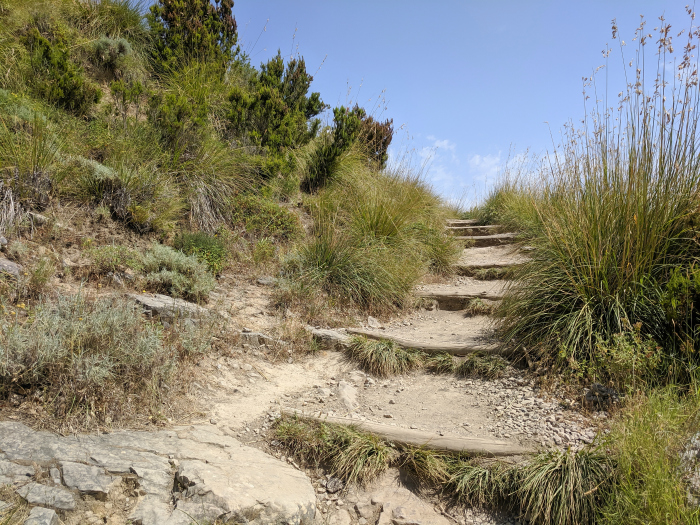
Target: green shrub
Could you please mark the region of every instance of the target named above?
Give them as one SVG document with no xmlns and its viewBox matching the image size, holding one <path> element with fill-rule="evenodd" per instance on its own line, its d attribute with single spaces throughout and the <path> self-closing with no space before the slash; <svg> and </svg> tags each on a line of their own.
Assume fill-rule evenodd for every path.
<svg viewBox="0 0 700 525">
<path fill-rule="evenodd" d="M 223 241 L 215 235 L 211 235 L 203 232 L 192 233 L 184 232 L 175 237 L 174 247 L 187 255 L 195 255 L 199 261 L 207 265 L 210 271 L 216 275 L 222 271 L 227 259 L 227 252 L 226 247 Z"/>
<path fill-rule="evenodd" d="M 249 194 L 247 195 L 240 195 L 232 199 L 229 219 L 231 224 L 243 227 L 248 233 L 257 238 L 269 238 L 279 240 L 292 240 L 299 237 L 303 231 L 299 219 L 295 214 L 276 203 L 263 197 Z"/>
<path fill-rule="evenodd" d="M 4 122 L 0 128 L 0 179 L 9 186 L 17 200 L 26 207 L 32 209 L 42 209 L 47 206 L 53 193 L 56 165 L 62 144 L 45 121 L 39 114 L 35 113 L 28 131 L 20 130 L 14 132 L 8 129 Z"/>
<path fill-rule="evenodd" d="M 128 269 L 138 272 L 142 267 L 142 258 L 140 253 L 125 246 L 119 245 L 108 245 L 88 249 L 86 254 L 91 259 L 94 271 L 99 274 L 106 274 L 110 272 L 114 273 L 121 272 Z"/>
<path fill-rule="evenodd" d="M 310 85 L 314 78 L 307 73 L 304 58 L 291 58 L 286 66 L 279 50 L 277 55 L 261 66 L 260 73 L 251 78 L 247 86 L 237 86 L 232 89 L 228 97 L 230 104 L 227 115 L 229 129 L 235 136 L 237 140 L 264 148 L 274 160 L 284 158 L 284 149 L 299 147 L 309 142 L 318 132 L 320 121 L 316 117 L 325 107 L 318 92 L 309 94 Z M 268 176 L 275 174 L 275 169 L 268 165 L 264 171 Z"/>
<path fill-rule="evenodd" d="M 190 328 L 181 327 L 184 342 L 182 346 L 179 337 L 165 340 L 158 325 L 145 323 L 136 304 L 123 298 L 111 297 L 91 301 L 80 295 L 67 297 L 60 296 L 55 300 L 42 302 L 25 321 L 14 321 L 0 316 L 0 391 L 6 394 L 18 385 L 38 391 L 50 411 L 60 418 L 81 417 L 94 418 L 100 425 L 133 417 L 133 397 L 139 398 L 139 404 L 152 404 L 155 408 L 161 386 L 172 376 L 180 359 L 185 357 L 188 351 L 204 351 L 204 346 L 193 346 L 189 341 L 194 338 L 204 339 L 203 334 L 193 335 Z"/>
<path fill-rule="evenodd" d="M 152 45 L 152 53 L 156 64 L 162 69 L 174 68 L 190 59 L 216 62 L 223 66 L 228 66 L 238 52 L 236 45 L 237 39 L 237 24 L 232 14 L 233 0 L 221 0 L 215 4 L 205 0 L 192 0 L 185 2 L 181 0 L 158 0 L 151 8 L 147 17 Z"/>
<path fill-rule="evenodd" d="M 209 293 L 215 286 L 215 280 L 204 264 L 199 262 L 196 256 L 182 253 L 169 247 L 158 244 L 154 244 L 143 256 L 143 271 L 147 288 L 157 292 L 197 302 L 206 301 Z"/>
<path fill-rule="evenodd" d="M 177 186 L 173 184 L 167 173 L 163 173 L 155 163 L 144 162 L 134 166 L 122 161 L 116 162 L 114 167 L 106 166 L 93 160 L 77 157 L 72 157 L 64 163 L 63 191 L 69 195 L 95 204 L 108 206 L 114 217 L 124 222 L 139 232 L 168 230 L 173 227 L 175 221 L 181 217 L 184 206 Z"/>
<path fill-rule="evenodd" d="M 82 69 L 71 61 L 69 54 L 69 46 L 58 36 L 53 43 L 39 33 L 37 29 L 33 27 L 24 38 L 24 44 L 31 53 L 31 64 L 36 77 L 34 88 L 37 94 L 51 104 L 55 104 L 78 115 L 85 115 L 100 99 L 102 94 L 100 89 L 85 77 Z"/>
<path fill-rule="evenodd" d="M 148 41 L 148 32 L 144 22 L 144 17 L 142 13 L 142 3 L 138 0 L 101 0 L 99 1 L 78 2 L 73 6 L 74 12 L 74 23 L 85 33 L 92 38 L 105 37 L 113 39 L 124 38 L 141 46 Z"/>
</svg>

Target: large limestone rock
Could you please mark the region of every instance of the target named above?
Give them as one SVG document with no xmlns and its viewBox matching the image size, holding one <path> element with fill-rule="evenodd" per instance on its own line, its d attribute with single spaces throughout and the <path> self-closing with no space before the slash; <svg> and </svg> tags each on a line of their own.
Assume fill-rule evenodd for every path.
<svg viewBox="0 0 700 525">
<path fill-rule="evenodd" d="M 316 500 L 313 487 L 305 475 L 291 466 L 224 434 L 215 426 L 191 426 L 156 432 L 140 432 L 124 431 L 92 436 L 59 436 L 46 432 L 37 432 L 17 422 L 0 422 L 0 475 L 27 480 L 32 473 L 24 464 L 35 462 L 46 467 L 59 462 L 63 472 L 63 481 L 72 491 L 62 487 L 51 487 L 32 482 L 26 484 L 17 491 L 31 503 L 66 510 L 74 508 L 78 492 L 104 498 L 121 474 L 137 475 L 140 498 L 130 518 L 135 525 L 189 525 L 192 521 L 211 522 L 218 519 L 224 522 L 257 524 L 280 523 L 296 525 L 310 525 L 314 521 Z"/>
</svg>

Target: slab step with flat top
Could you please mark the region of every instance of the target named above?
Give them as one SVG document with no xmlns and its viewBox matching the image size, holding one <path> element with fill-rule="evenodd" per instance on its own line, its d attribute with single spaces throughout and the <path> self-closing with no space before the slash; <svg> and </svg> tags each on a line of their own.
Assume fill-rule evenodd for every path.
<svg viewBox="0 0 700 525">
<path fill-rule="evenodd" d="M 517 243 L 517 234 L 513 233 L 498 233 L 500 234 L 487 235 L 465 236 L 459 236 L 454 239 L 464 242 L 466 246 L 481 247 L 497 246 L 501 245 Z"/>
<path fill-rule="evenodd" d="M 462 225 L 460 226 L 447 226 L 446 228 L 447 232 L 453 235 L 491 235 L 496 233 L 500 233 L 504 231 L 504 227 L 500 225 Z"/>
<path fill-rule="evenodd" d="M 424 285 L 419 287 L 415 292 L 418 297 L 436 301 L 441 310 L 454 311 L 465 310 L 473 299 L 481 299 L 491 301 L 497 301 L 502 299 L 508 284 L 507 281 L 498 280 L 488 281 L 475 281 L 457 286 L 451 285 Z"/>
<path fill-rule="evenodd" d="M 473 226 L 478 224 L 478 219 L 449 219 L 445 221 L 447 227 L 466 226 Z"/>
<path fill-rule="evenodd" d="M 508 269 L 523 264 L 530 259 L 516 246 L 510 245 L 500 245 L 502 246 L 481 247 L 469 248 L 465 249 L 455 267 L 456 272 L 461 275 L 472 276 L 480 270 L 495 269 Z"/>
</svg>

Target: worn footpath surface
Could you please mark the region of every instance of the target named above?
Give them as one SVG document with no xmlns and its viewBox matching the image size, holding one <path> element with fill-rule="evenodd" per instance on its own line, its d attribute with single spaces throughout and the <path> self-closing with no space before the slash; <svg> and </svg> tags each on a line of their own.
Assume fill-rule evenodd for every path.
<svg viewBox="0 0 700 525">
<path fill-rule="evenodd" d="M 0 484 L 27 503 L 14 518 L 29 524 L 129 523 L 145 525 L 219 522 L 238 523 L 353 524 L 515 524 L 516 517 L 474 509 L 446 508 L 437 500 L 419 492 L 398 470 L 391 470 L 369 487 L 346 487 L 321 471 L 301 469 L 268 435 L 269 428 L 284 410 L 295 410 L 316 416 L 342 417 L 424 432 L 426 436 L 478 437 L 504 441 L 532 449 L 555 446 L 578 446 L 592 441 L 600 420 L 580 413 L 576 401 L 541 393 L 522 372 L 509 366 L 500 379 L 464 378 L 421 371 L 384 380 L 363 372 L 331 346 L 299 361 L 287 355 L 285 343 L 270 336 L 281 323 L 269 303 L 275 280 L 268 278 L 250 282 L 225 274 L 211 296 L 207 312 L 240 331 L 240 343 L 222 356 L 201 359 L 199 379 L 191 384 L 189 394 L 195 414 L 187 424 L 155 432 L 119 431 L 96 435 L 64 436 L 35 431 L 17 421 L 0 421 Z M 475 297 L 483 304 L 500 299 L 509 283 L 457 277 L 443 283 L 422 285 L 415 291 L 424 306 L 383 324 L 371 318 L 362 326 L 350 327 L 380 338 L 396 338 L 425 346 L 458 348 L 497 343 L 490 335 L 490 318 L 469 313 Z M 475 268 L 507 266 L 524 262 L 527 256 L 509 244 L 466 249 L 459 263 L 462 275 L 472 275 Z M 192 306 L 149 294 L 136 298 L 149 313 L 167 318 L 204 315 Z M 458 235 L 488 235 L 495 229 L 473 228 L 467 223 L 450 225 Z M 0 500 L 0 518 L 13 506 Z"/>
</svg>

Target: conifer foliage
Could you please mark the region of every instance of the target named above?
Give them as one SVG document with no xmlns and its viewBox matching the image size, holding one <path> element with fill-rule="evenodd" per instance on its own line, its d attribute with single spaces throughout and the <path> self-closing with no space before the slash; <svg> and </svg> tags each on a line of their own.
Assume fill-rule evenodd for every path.
<svg viewBox="0 0 700 525">
<path fill-rule="evenodd" d="M 158 0 L 151 8 L 147 16 L 153 47 L 153 57 L 157 65 L 163 68 L 173 67 L 184 60 L 193 59 L 204 61 L 212 60 L 227 65 L 231 62 L 238 52 L 237 41 L 237 24 L 232 12 L 234 4 L 233 0 L 196 0 Z"/>
</svg>

